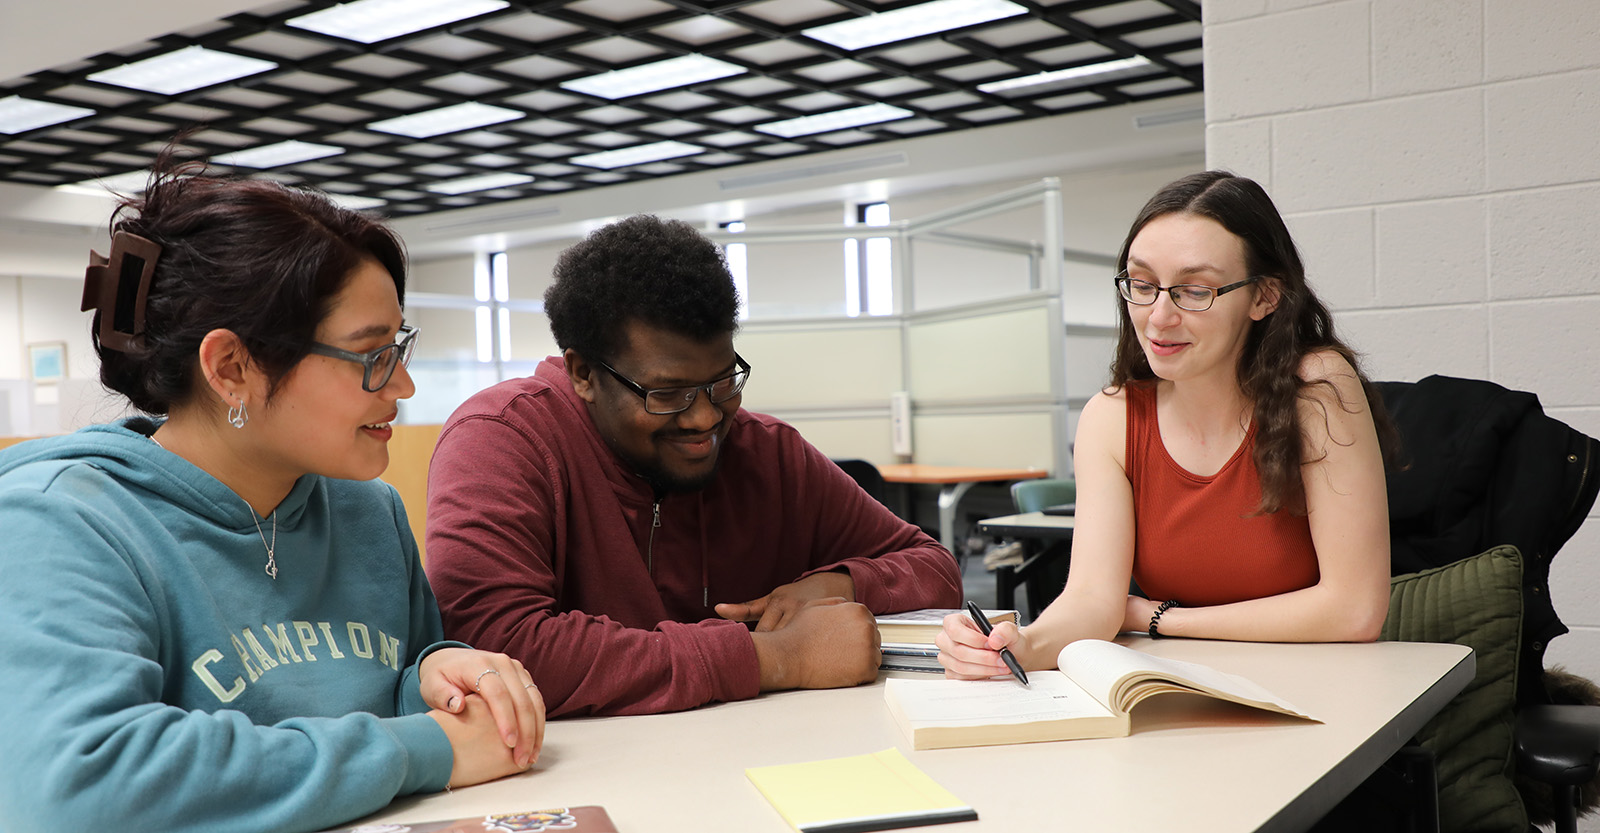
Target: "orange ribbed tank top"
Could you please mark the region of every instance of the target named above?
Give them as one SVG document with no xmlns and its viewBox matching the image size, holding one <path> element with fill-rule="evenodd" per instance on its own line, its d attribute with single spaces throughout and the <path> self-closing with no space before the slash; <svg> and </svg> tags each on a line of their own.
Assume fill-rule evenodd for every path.
<svg viewBox="0 0 1600 833">
<path fill-rule="evenodd" d="M 1126 469 L 1132 485 L 1136 524 L 1133 578 L 1151 600 L 1175 599 L 1187 606 L 1210 606 L 1276 595 L 1310 586 L 1318 582 L 1319 572 L 1307 518 L 1284 509 L 1270 515 L 1254 515 L 1260 499 L 1259 473 L 1253 459 L 1256 430 L 1254 420 L 1235 455 L 1215 474 L 1204 478 L 1184 470 L 1170 457 L 1159 434 L 1155 386 L 1126 385 L 1127 410 Z"/>
</svg>

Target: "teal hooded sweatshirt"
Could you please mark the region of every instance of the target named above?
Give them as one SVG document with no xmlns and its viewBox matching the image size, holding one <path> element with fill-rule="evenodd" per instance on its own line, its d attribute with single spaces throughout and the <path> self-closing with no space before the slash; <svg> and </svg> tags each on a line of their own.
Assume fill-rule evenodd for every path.
<svg viewBox="0 0 1600 833">
<path fill-rule="evenodd" d="M 443 789 L 452 768 L 451 746 L 420 696 L 417 665 L 427 652 L 448 644 L 397 492 L 385 484 L 303 476 L 275 511 L 276 580 L 264 570 L 275 520 L 257 517 L 244 500 L 213 477 L 149 439 L 158 422 L 137 417 L 0 451 L 0 688 L 10 716 L 0 723 L 0 833 L 44 831 L 307 831 L 334 826 L 381 808 L 399 795 Z"/>
</svg>

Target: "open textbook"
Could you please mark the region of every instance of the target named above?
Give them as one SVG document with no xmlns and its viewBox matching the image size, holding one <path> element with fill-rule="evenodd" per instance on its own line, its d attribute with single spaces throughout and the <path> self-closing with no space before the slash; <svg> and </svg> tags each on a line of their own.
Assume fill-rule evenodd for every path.
<svg viewBox="0 0 1600 833">
<path fill-rule="evenodd" d="M 885 696 L 891 714 L 917 750 L 927 749 L 1126 736 L 1131 728 L 1130 711 L 1142 701 L 1157 694 L 1182 692 L 1202 695 L 1309 720 L 1317 720 L 1248 679 L 1193 663 L 1157 657 L 1103 640 L 1080 640 L 1065 647 L 1058 656 L 1059 671 L 1030 672 L 1027 688 L 1009 678 L 977 681 L 888 679 Z"/>
</svg>

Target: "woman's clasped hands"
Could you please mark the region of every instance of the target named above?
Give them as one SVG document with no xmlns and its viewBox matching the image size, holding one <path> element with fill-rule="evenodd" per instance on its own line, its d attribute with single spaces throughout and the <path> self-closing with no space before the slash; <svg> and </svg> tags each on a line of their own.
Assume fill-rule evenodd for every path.
<svg viewBox="0 0 1600 833">
<path fill-rule="evenodd" d="M 425 702 L 434 710 L 428 713 L 443 727 L 453 749 L 453 764 L 449 784 L 453 787 L 479 783 L 528 769 L 536 761 L 543 742 L 546 710 L 541 694 L 521 662 L 502 654 L 463 648 L 443 648 L 427 656 L 420 665 L 420 691 Z"/>
</svg>

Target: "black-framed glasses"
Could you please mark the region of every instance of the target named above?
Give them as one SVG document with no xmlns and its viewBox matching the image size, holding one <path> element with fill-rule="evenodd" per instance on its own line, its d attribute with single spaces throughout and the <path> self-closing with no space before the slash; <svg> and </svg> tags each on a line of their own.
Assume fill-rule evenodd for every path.
<svg viewBox="0 0 1600 833">
<path fill-rule="evenodd" d="M 363 389 L 368 392 L 376 392 L 382 389 L 392 377 L 396 368 L 402 364 L 408 365 L 414 351 L 418 328 L 410 325 L 402 325 L 397 332 L 396 341 L 366 353 L 353 352 L 314 341 L 309 349 L 311 353 L 358 363 L 364 366 Z"/>
<path fill-rule="evenodd" d="M 655 389 L 647 389 L 622 374 L 603 361 L 594 362 L 611 374 L 614 378 L 643 399 L 647 413 L 658 415 L 669 415 L 684 412 L 693 405 L 701 391 L 705 391 L 713 403 L 724 402 L 740 394 L 749 376 L 751 365 L 736 353 L 735 358 L 738 369 L 729 375 L 705 384 Z"/>
<path fill-rule="evenodd" d="M 1168 293 L 1176 306 L 1182 310 L 1199 312 L 1208 310 L 1219 296 L 1261 280 L 1259 276 L 1250 278 L 1221 287 L 1213 287 L 1197 284 L 1180 284 L 1164 287 L 1122 274 L 1115 277 L 1115 281 L 1121 295 L 1128 302 L 1137 305 L 1146 306 L 1154 304 L 1162 292 Z"/>
</svg>

